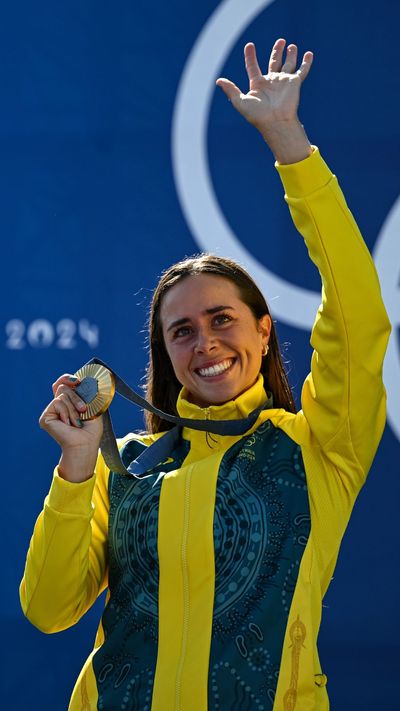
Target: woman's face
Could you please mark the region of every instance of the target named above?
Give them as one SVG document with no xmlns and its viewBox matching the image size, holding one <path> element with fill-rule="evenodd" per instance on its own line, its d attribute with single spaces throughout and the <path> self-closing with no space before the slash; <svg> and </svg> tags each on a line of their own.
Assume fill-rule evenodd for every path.
<svg viewBox="0 0 400 711">
<path fill-rule="evenodd" d="M 190 401 L 202 407 L 214 404 L 221 404 L 234 398 L 254 384 L 260 371 L 263 347 L 268 343 L 272 319 L 267 314 L 257 321 L 250 309 L 241 299 L 236 285 L 227 278 L 208 274 L 199 274 L 185 278 L 169 289 L 162 300 L 160 314 L 165 345 L 178 381 L 188 389 Z"/>
</svg>

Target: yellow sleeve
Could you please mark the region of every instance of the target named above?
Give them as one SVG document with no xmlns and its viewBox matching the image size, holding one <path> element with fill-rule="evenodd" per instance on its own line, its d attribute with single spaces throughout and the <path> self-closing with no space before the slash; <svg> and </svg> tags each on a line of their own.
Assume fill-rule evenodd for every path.
<svg viewBox="0 0 400 711">
<path fill-rule="evenodd" d="M 71 483 L 60 478 L 56 469 L 49 493 L 44 502 L 44 508 L 37 520 L 30 544 L 23 578 L 20 587 L 20 599 L 24 613 L 33 624 L 44 632 L 50 633 L 62 630 L 76 623 L 92 604 L 107 584 L 107 545 L 109 501 L 108 494 L 108 470 L 101 455 L 99 455 L 94 476 L 84 483 Z"/>
<path fill-rule="evenodd" d="M 302 410 L 314 437 L 339 470 L 344 460 L 348 477 L 354 476 L 348 484 L 357 488 L 361 486 L 375 454 L 385 423 L 385 393 L 382 378 L 382 366 L 390 331 L 390 324 L 381 298 L 380 287 L 374 264 L 346 202 L 335 177 L 320 156 L 317 148 L 310 157 L 294 165 L 276 165 L 286 190 L 285 194 L 295 225 L 304 238 L 311 258 L 319 270 L 322 282 L 322 302 L 317 314 L 311 337 L 313 352 L 310 373 L 305 381 L 302 392 Z"/>
</svg>

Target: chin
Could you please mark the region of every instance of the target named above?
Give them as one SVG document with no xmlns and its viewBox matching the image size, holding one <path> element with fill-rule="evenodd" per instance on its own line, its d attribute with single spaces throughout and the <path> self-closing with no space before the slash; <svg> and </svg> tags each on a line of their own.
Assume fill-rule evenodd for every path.
<svg viewBox="0 0 400 711">
<path fill-rule="evenodd" d="M 218 406 L 235 399 L 243 392 L 247 389 L 246 387 L 243 391 L 239 388 L 233 388 L 220 393 L 214 392 L 215 393 L 205 392 L 198 392 L 193 395 L 190 395 L 190 401 L 202 407 L 206 407 L 214 405 Z"/>
</svg>

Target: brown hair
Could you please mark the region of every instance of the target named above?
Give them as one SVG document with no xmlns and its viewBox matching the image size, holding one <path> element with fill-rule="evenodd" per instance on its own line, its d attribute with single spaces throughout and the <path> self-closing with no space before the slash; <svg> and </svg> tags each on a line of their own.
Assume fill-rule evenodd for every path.
<svg viewBox="0 0 400 711">
<path fill-rule="evenodd" d="M 257 320 L 269 312 L 265 298 L 246 270 L 233 260 L 206 253 L 186 259 L 168 268 L 162 275 L 154 292 L 150 309 L 149 324 L 149 341 L 150 351 L 145 390 L 147 398 L 158 408 L 172 414 L 177 414 L 176 403 L 179 392 L 182 386 L 177 379 L 165 347 L 160 316 L 161 302 L 166 292 L 180 281 L 190 276 L 203 273 L 224 277 L 234 283 L 238 289 L 242 300 L 251 310 Z M 296 412 L 295 403 L 283 364 L 275 328 L 272 322 L 268 354 L 263 358 L 260 371 L 264 377 L 266 386 L 273 396 L 274 407 L 283 408 L 291 412 Z M 154 433 L 170 429 L 172 424 L 156 415 L 146 412 L 145 418 L 148 431 Z"/>
</svg>

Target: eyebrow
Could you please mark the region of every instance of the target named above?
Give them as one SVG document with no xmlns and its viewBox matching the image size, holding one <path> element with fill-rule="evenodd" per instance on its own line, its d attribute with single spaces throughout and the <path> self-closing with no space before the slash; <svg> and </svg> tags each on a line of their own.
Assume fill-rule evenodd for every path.
<svg viewBox="0 0 400 711">
<path fill-rule="evenodd" d="M 206 310 L 202 313 L 207 314 L 213 314 L 225 310 L 234 310 L 233 307 L 226 305 L 219 305 Z M 190 317 L 184 317 L 171 323 L 167 329 L 167 332 L 174 328 L 190 321 Z"/>
</svg>

